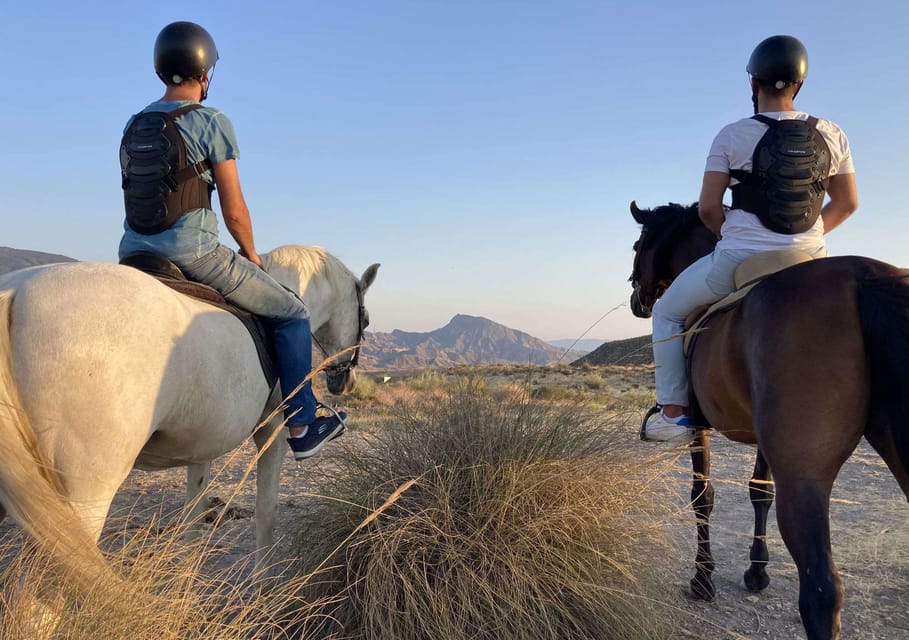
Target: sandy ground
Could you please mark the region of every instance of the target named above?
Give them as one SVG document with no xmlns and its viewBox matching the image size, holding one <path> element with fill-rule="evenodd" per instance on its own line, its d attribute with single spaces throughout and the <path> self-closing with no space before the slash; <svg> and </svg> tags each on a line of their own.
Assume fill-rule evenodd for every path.
<svg viewBox="0 0 909 640">
<path fill-rule="evenodd" d="M 754 450 L 716 437 L 713 444 L 713 470 L 716 487 L 716 504 L 712 519 L 713 550 L 717 565 L 715 576 L 717 599 L 711 603 L 692 601 L 685 596 L 693 568 L 695 534 L 693 516 L 688 514 L 682 497 L 667 497 L 679 501 L 679 522 L 669 530 L 681 550 L 673 573 L 666 580 L 668 592 L 691 615 L 690 623 L 679 629 L 678 637 L 709 640 L 772 639 L 777 640 L 805 638 L 797 611 L 798 577 L 774 523 L 775 512 L 771 510 L 769 534 L 771 585 L 759 595 L 745 590 L 741 575 L 747 567 L 753 516 L 746 485 L 753 463 Z M 909 639 L 909 506 L 883 462 L 864 442 L 844 467 L 836 483 L 831 511 L 834 554 L 845 584 L 846 598 L 843 614 L 843 637 L 867 640 Z M 218 531 L 225 564 L 251 554 L 254 542 L 253 522 L 254 482 L 236 485 L 253 453 L 250 444 L 229 462 L 217 461 L 213 494 L 222 500 L 231 499 L 232 513 Z M 118 494 L 112 513 L 131 511 L 140 522 L 153 512 L 168 513 L 180 507 L 185 476 L 182 468 L 163 472 L 133 472 Z M 285 551 L 293 546 L 294 523 L 306 516 L 306 493 L 319 492 L 313 478 L 320 462 L 316 459 L 297 465 L 288 455 L 283 473 L 278 530 Z M 350 438 L 370 426 L 372 412 L 360 410 L 352 420 Z M 685 454 L 679 458 L 678 482 L 681 496 L 688 494 L 688 460 Z M 8 519 L 0 525 L 0 541 L 15 530 Z M 634 389 L 649 376 L 647 371 L 634 373 Z M 642 459 L 649 454 L 648 447 L 666 446 L 641 443 Z"/>
<path fill-rule="evenodd" d="M 870 640 L 909 639 L 909 505 L 886 466 L 868 445 L 863 442 L 842 470 L 835 485 L 831 507 L 832 539 L 835 559 L 844 582 L 845 602 L 842 618 L 843 638 Z M 768 532 L 770 586 L 758 595 L 745 589 L 741 574 L 748 568 L 753 516 L 746 483 L 753 464 L 753 450 L 717 437 L 713 443 L 713 471 L 716 493 L 711 532 L 716 569 L 717 600 L 712 603 L 692 602 L 683 597 L 693 573 L 695 538 L 693 522 L 688 533 L 689 563 L 680 558 L 672 588 L 678 591 L 686 609 L 699 619 L 679 636 L 717 640 L 748 638 L 788 639 L 805 637 L 798 614 L 798 574 L 775 525 L 775 511 L 771 510 Z"/>
</svg>

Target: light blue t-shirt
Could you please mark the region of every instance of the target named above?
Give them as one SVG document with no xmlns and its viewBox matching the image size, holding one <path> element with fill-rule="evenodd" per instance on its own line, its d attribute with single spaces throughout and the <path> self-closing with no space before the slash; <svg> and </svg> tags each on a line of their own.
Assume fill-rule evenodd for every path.
<svg viewBox="0 0 909 640">
<path fill-rule="evenodd" d="M 119 246 L 119 258 L 135 252 L 152 252 L 164 255 L 179 265 L 188 263 L 216 249 L 219 244 L 218 224 L 215 212 L 209 209 L 198 208 L 184 213 L 173 226 L 157 234 L 146 235 L 133 231 L 124 220 L 124 233 Z M 226 115 L 214 108 L 204 107 L 189 112 L 176 119 L 175 123 L 185 142 L 188 163 L 192 164 L 207 159 L 213 164 L 239 158 L 239 149 L 232 124 Z M 194 101 L 156 101 L 147 106 L 142 112 L 155 111 L 169 112 L 194 103 Z M 211 185 L 214 181 L 211 170 L 207 170 L 200 176 Z M 128 129 L 135 116 L 131 116 L 123 132 Z"/>
</svg>

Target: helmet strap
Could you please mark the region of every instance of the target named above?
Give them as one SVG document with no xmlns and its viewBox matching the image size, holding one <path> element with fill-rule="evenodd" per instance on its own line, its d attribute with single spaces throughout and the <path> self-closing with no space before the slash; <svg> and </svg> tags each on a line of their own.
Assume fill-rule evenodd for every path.
<svg viewBox="0 0 909 640">
<path fill-rule="evenodd" d="M 751 100 L 753 105 L 754 115 L 756 115 L 759 113 L 758 104 L 758 98 L 759 84 L 754 77 L 749 75 L 749 83 L 752 90 Z"/>
<path fill-rule="evenodd" d="M 203 102 L 207 99 L 208 95 L 208 91 L 210 87 L 213 76 L 214 69 L 214 65 L 201 76 L 199 80 L 201 86 L 202 80 L 204 77 L 206 81 L 205 86 L 202 86 L 202 93 L 199 102 Z"/>
</svg>

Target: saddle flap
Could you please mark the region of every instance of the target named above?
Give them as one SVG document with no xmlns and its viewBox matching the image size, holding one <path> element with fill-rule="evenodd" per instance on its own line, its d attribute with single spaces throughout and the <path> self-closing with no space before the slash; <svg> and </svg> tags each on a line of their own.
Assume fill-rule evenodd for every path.
<svg viewBox="0 0 909 640">
<path fill-rule="evenodd" d="M 208 285 L 188 280 L 178 266 L 164 256 L 150 252 L 138 252 L 122 257 L 120 264 L 135 268 L 154 277 L 167 286 L 176 291 L 202 300 L 218 304 L 227 304 L 225 299 L 221 293 Z"/>
<path fill-rule="evenodd" d="M 170 288 L 180 293 L 205 301 L 223 305 L 230 305 L 221 293 L 215 289 L 207 285 L 187 280 L 177 280 L 165 278 L 157 278 L 164 284 Z"/>
<path fill-rule="evenodd" d="M 119 263 L 123 265 L 132 267 L 156 277 L 160 279 L 165 278 L 180 280 L 187 280 L 185 276 L 179 268 L 172 262 L 163 256 L 155 253 L 147 252 L 138 252 L 127 255 L 120 259 Z"/>
</svg>

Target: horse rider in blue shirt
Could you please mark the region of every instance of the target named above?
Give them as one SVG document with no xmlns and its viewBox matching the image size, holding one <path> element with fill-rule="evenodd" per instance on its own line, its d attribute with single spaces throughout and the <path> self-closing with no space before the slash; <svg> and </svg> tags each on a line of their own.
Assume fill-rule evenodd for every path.
<svg viewBox="0 0 909 640">
<path fill-rule="evenodd" d="M 327 442 L 344 433 L 346 414 L 330 410 L 330 415 L 317 416 L 317 402 L 309 382 L 303 384 L 312 367 L 312 348 L 309 315 L 302 299 L 267 275 L 255 247 L 251 218 L 241 190 L 237 167 L 239 151 L 233 125 L 223 112 L 200 104 L 206 99 L 218 52 L 210 33 L 193 22 L 175 22 L 164 27 L 156 39 L 154 53 L 155 72 L 166 86 L 164 95 L 128 120 L 123 137 L 142 135 L 138 121 L 148 114 L 174 126 L 185 149 L 184 167 L 170 168 L 166 156 L 156 157 L 153 150 L 150 160 L 131 157 L 129 144 L 121 146 L 126 215 L 119 251 L 120 258 L 139 252 L 159 253 L 177 265 L 189 279 L 217 289 L 230 303 L 264 319 L 273 333 L 277 367 L 282 393 L 286 400 L 285 421 L 290 433 L 288 441 L 297 461 L 316 455 Z M 209 198 L 216 185 L 224 223 L 240 249 L 237 253 L 220 243 L 216 216 Z M 142 188 L 142 179 L 156 181 L 151 190 Z M 161 136 L 151 127 L 145 131 L 153 131 L 150 149 Z M 163 157 L 165 170 L 154 173 Z"/>
</svg>

